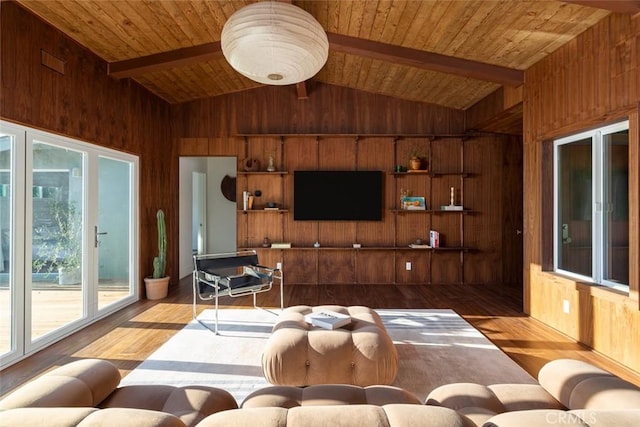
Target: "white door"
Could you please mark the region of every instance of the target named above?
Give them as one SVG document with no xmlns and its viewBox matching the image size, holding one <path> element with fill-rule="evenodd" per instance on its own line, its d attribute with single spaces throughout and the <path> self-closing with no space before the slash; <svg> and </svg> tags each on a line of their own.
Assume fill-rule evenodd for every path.
<svg viewBox="0 0 640 427">
<path fill-rule="evenodd" d="M 137 224 L 137 158 L 78 141 L 6 123 L 0 121 L 0 219 L 2 251 L 0 278 L 0 305 L 3 315 L 0 342 L 0 366 L 6 366 L 52 343 L 136 299 L 136 294 Z M 99 250 L 102 227 L 113 227 L 112 240 L 117 242 L 117 251 L 101 255 Z"/>
</svg>

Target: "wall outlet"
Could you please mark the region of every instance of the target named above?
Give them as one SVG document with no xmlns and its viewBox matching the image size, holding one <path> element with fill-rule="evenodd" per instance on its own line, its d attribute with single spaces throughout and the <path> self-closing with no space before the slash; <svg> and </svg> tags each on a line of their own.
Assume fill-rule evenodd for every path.
<svg viewBox="0 0 640 427">
<path fill-rule="evenodd" d="M 277 262 L 276 265 L 276 269 L 281 270 L 282 268 L 282 264 L 281 262 Z"/>
<path fill-rule="evenodd" d="M 563 301 L 563 312 L 567 314 L 571 313 L 570 312 L 570 301 L 565 299 Z"/>
<path fill-rule="evenodd" d="M 410 262 L 406 262 L 406 270 L 409 271 L 412 269 L 412 263 Z"/>
</svg>

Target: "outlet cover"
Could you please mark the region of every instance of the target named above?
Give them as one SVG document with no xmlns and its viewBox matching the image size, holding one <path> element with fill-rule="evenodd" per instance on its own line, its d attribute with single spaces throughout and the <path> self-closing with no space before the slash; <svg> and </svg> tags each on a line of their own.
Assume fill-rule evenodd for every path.
<svg viewBox="0 0 640 427">
<path fill-rule="evenodd" d="M 277 262 L 276 265 L 276 269 L 281 270 L 282 268 L 282 264 L 281 262 Z"/>
<path fill-rule="evenodd" d="M 571 313 L 570 312 L 570 301 L 565 299 L 564 301 L 563 299 L 563 312 L 567 314 Z"/>
<path fill-rule="evenodd" d="M 406 270 L 409 271 L 412 269 L 412 263 L 410 262 L 406 262 Z"/>
</svg>

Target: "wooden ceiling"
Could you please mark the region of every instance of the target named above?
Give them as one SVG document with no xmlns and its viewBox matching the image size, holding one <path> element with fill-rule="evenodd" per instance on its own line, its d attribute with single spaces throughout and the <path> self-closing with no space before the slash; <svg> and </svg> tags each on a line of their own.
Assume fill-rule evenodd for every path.
<svg viewBox="0 0 640 427">
<path fill-rule="evenodd" d="M 640 8 L 635 0 L 621 1 L 469 0 L 425 0 L 419 1 L 391 0 L 330 1 L 293 1 L 313 15 L 329 34 L 330 50 L 328 62 L 313 79 L 322 82 L 405 99 L 430 103 L 457 109 L 466 109 L 503 85 L 518 86 L 523 71 L 604 18 L 616 7 L 625 7 L 615 12 L 636 14 Z M 221 29 L 230 15 L 253 1 L 119 0 L 17 0 L 24 6 L 108 62 L 113 78 L 130 77 L 172 104 L 249 89 L 260 85 L 239 75 L 226 62 L 219 49 Z"/>
</svg>

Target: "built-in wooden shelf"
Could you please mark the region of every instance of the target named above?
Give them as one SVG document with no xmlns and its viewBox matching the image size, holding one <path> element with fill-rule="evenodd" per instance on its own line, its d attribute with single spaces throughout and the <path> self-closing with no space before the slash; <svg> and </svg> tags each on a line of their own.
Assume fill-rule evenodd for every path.
<svg viewBox="0 0 640 427">
<path fill-rule="evenodd" d="M 312 246 L 293 246 L 290 248 L 277 248 L 257 246 L 255 247 L 244 247 L 240 250 L 275 250 L 290 251 L 294 250 L 303 251 L 371 251 L 420 251 L 443 252 L 468 252 L 472 250 L 472 248 L 466 247 L 459 247 L 417 248 L 413 248 L 409 246 L 377 247 L 366 246 L 358 248 L 348 247 L 321 246 L 317 248 Z"/>
<path fill-rule="evenodd" d="M 473 176 L 473 174 L 468 172 L 437 172 L 432 171 L 418 172 L 397 172 L 393 171 L 388 173 L 396 177 L 413 176 L 421 177 L 427 176 L 436 178 L 446 176 L 457 176 L 461 177 L 466 178 Z"/>
<path fill-rule="evenodd" d="M 289 173 L 288 171 L 271 171 L 273 172 L 265 171 L 238 171 L 237 174 L 240 175 L 272 175 L 276 176 L 277 175 L 285 175 Z"/>
<path fill-rule="evenodd" d="M 437 209 L 433 210 L 405 209 L 391 209 L 390 211 L 397 214 L 406 214 L 404 213 L 412 214 L 416 213 L 427 214 L 449 214 L 453 213 L 462 214 L 468 214 L 474 212 L 470 209 L 456 210 L 445 210 Z"/>
<path fill-rule="evenodd" d="M 241 209 L 236 212 L 246 214 L 263 213 L 286 213 L 290 211 L 287 209 L 268 209 L 256 208 L 258 209 L 253 208 L 255 209 L 245 210 L 241 210 Z"/>
</svg>

